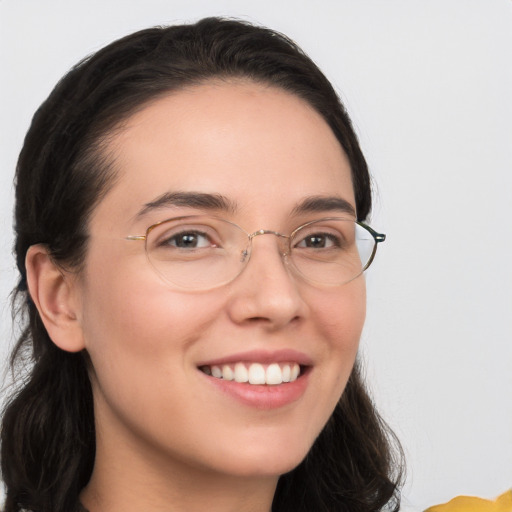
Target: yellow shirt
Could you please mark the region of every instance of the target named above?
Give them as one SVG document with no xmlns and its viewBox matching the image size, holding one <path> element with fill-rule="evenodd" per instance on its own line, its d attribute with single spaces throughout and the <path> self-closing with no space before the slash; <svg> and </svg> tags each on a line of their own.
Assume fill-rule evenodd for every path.
<svg viewBox="0 0 512 512">
<path fill-rule="evenodd" d="M 512 512 L 512 489 L 499 497 L 494 501 L 487 500 L 475 497 L 460 496 L 445 504 L 434 506 L 429 508 L 424 512 Z"/>
</svg>

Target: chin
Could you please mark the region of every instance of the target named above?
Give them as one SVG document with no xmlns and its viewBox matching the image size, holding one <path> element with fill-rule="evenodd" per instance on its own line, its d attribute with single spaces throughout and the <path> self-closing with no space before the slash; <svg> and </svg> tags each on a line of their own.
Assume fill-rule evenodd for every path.
<svg viewBox="0 0 512 512">
<path fill-rule="evenodd" d="M 278 477 L 289 472 L 298 466 L 305 458 L 311 446 L 307 445 L 294 446 L 285 440 L 277 445 L 268 442 L 264 450 L 260 444 L 259 450 L 254 449 L 246 451 L 242 454 L 239 451 L 238 456 L 233 455 L 231 457 L 228 472 L 245 477 Z"/>
</svg>

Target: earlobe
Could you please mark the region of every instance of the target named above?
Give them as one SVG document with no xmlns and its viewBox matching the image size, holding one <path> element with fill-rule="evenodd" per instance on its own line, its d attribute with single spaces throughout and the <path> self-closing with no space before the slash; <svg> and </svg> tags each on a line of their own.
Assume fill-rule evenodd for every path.
<svg viewBox="0 0 512 512">
<path fill-rule="evenodd" d="M 83 334 L 79 320 L 79 305 L 77 299 L 76 281 L 71 274 L 67 273 L 54 262 L 44 245 L 40 244 L 29 247 L 25 260 L 28 285 L 30 295 L 37 308 L 42 321 L 53 343 L 63 350 L 71 352 L 77 352 L 85 348 L 84 345 Z"/>
</svg>

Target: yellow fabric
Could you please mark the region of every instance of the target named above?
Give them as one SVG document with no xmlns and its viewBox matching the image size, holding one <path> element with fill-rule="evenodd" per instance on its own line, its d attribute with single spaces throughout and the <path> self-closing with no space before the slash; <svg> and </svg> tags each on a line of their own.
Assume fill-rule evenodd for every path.
<svg viewBox="0 0 512 512">
<path fill-rule="evenodd" d="M 461 496 L 458 497 L 445 504 L 434 506 L 429 508 L 424 512 L 512 512 L 512 489 L 499 497 L 494 501 L 487 500 L 475 497 Z"/>
</svg>

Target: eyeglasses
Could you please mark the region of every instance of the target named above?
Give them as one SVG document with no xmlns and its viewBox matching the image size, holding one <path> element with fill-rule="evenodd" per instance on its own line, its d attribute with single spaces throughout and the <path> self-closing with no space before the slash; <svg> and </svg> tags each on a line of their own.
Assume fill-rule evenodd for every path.
<svg viewBox="0 0 512 512">
<path fill-rule="evenodd" d="M 360 275 L 369 267 L 375 256 L 377 245 L 385 240 L 385 235 L 378 233 L 368 226 L 349 218 L 328 217 L 308 222 L 298 227 L 289 235 L 262 229 L 249 234 L 233 222 L 213 216 L 194 215 L 173 218 L 151 225 L 145 235 L 127 236 L 128 241 L 145 241 L 145 249 L 149 261 L 159 275 L 172 286 L 186 290 L 207 290 L 232 282 L 243 270 L 251 258 L 253 238 L 262 235 L 273 235 L 277 237 L 279 250 L 285 264 L 296 274 L 310 283 L 325 286 L 338 286 L 348 283 Z"/>
</svg>

